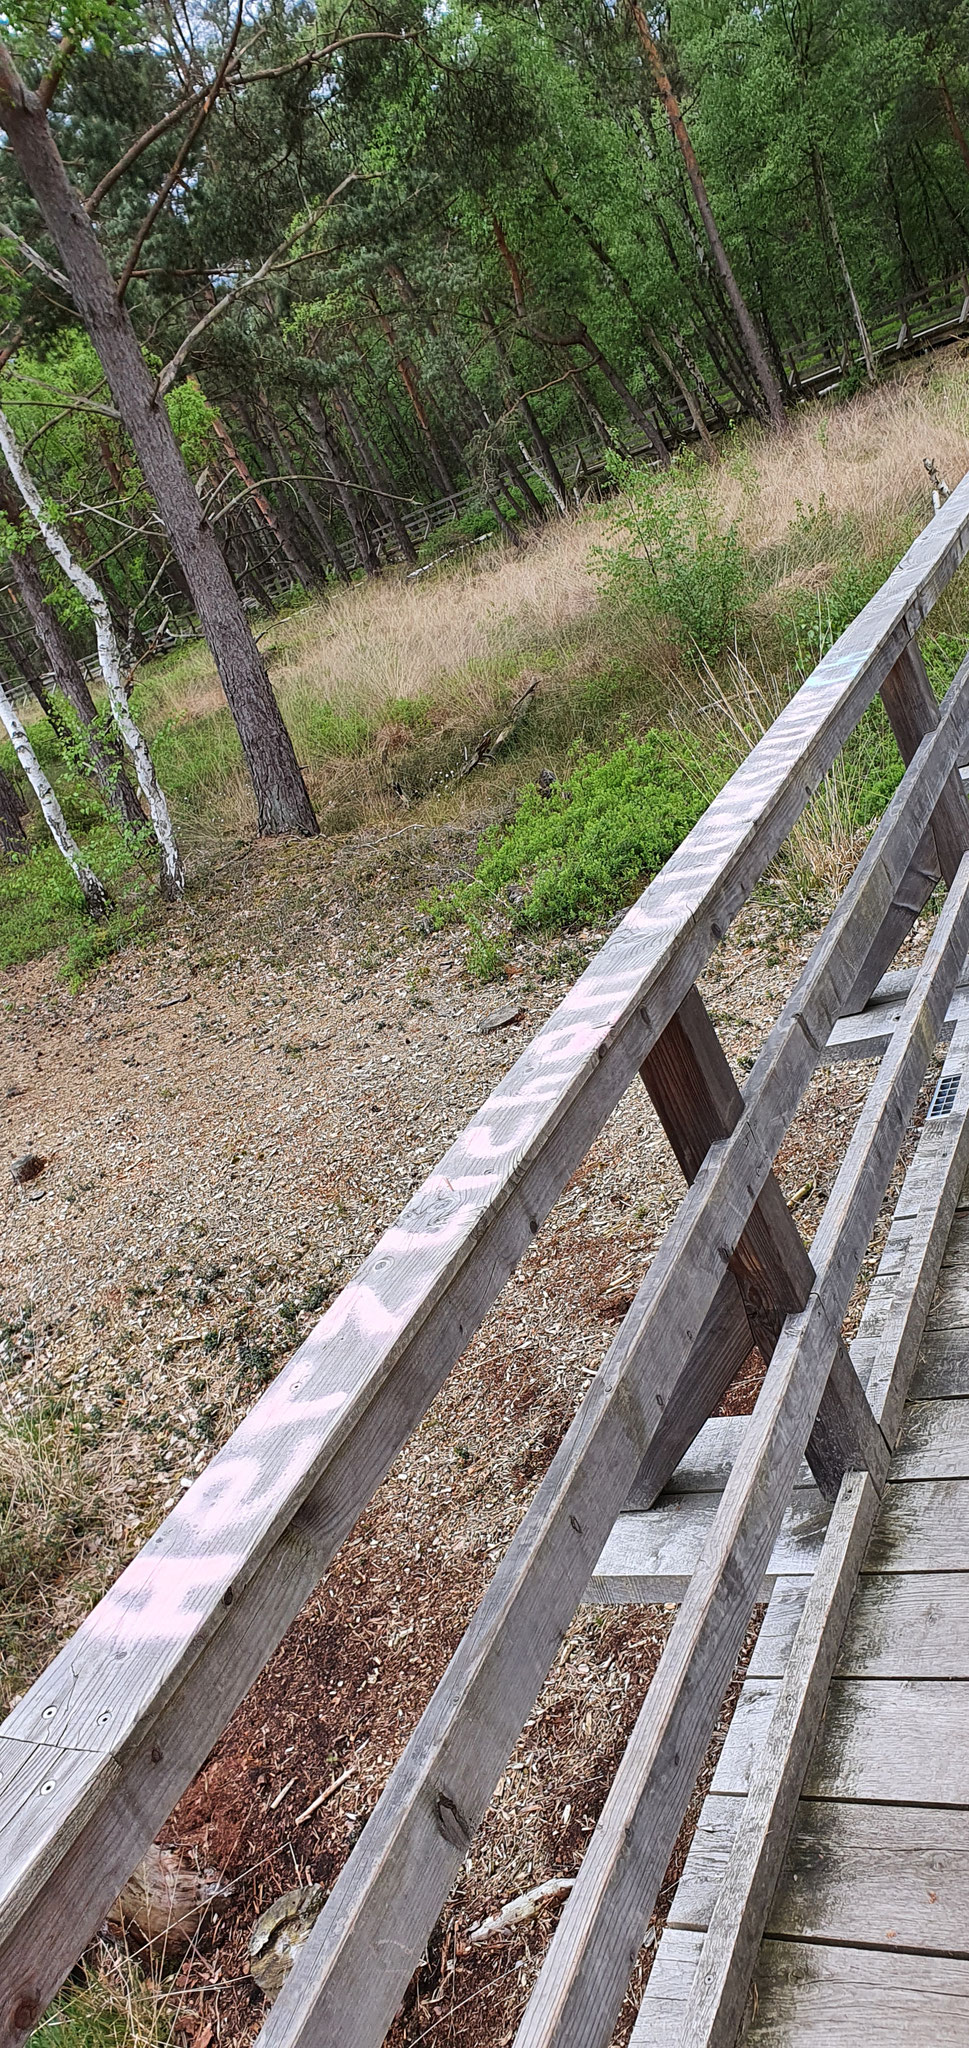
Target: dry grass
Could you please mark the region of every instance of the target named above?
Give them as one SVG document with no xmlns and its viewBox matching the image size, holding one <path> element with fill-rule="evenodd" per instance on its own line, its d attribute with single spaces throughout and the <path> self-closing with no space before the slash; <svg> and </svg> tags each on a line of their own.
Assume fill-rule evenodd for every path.
<svg viewBox="0 0 969 2048">
<path fill-rule="evenodd" d="M 969 377 L 963 353 L 950 351 L 926 365 L 916 364 L 873 392 L 862 392 L 847 402 L 805 406 L 793 417 L 789 434 L 783 438 L 755 428 L 744 429 L 741 461 L 724 464 L 718 474 L 718 502 L 725 518 L 736 520 L 742 540 L 755 551 L 783 543 L 804 508 L 824 504 L 834 520 L 852 517 L 864 554 L 875 557 L 915 520 L 921 524 L 931 507 L 931 490 L 922 459 L 932 459 L 952 489 L 969 468 Z"/>
<path fill-rule="evenodd" d="M 592 509 L 530 535 L 522 549 L 475 548 L 412 581 L 399 574 L 343 590 L 269 623 L 261 634 L 272 678 L 324 829 L 336 831 L 400 821 L 402 796 L 422 798 L 422 818 L 431 823 L 502 804 L 522 778 L 548 762 L 558 773 L 572 743 L 608 739 L 620 713 L 629 713 L 638 727 L 693 715 L 685 665 L 651 620 L 618 616 L 614 605 L 601 604 L 590 557 L 602 530 Z M 750 744 L 769 705 L 776 709 L 810 661 L 810 636 L 794 653 L 777 624 L 790 598 L 817 592 L 819 626 L 827 622 L 827 591 L 836 572 L 897 558 L 931 511 L 931 487 L 922 462 L 929 457 L 953 487 L 969 465 L 969 374 L 961 352 L 951 351 L 847 402 L 804 406 L 784 439 L 749 426 L 738 430 L 713 478 L 716 512 L 735 527 L 751 558 L 751 629 L 778 681 L 723 665 L 720 706 L 730 740 L 737 708 Z M 147 681 L 149 731 L 169 718 L 184 729 L 179 764 L 160 759 L 185 839 L 197 847 L 252 833 L 256 821 L 251 791 L 208 651 L 196 646 L 154 666 Z M 448 780 L 467 748 L 497 722 L 531 674 L 542 680 L 523 748 L 468 784 Z M 814 808 L 818 857 L 831 868 L 829 827 L 848 811 L 847 794 L 827 791 Z M 850 849 L 840 830 L 833 869 L 841 874 Z"/>
<path fill-rule="evenodd" d="M 338 718 L 362 717 L 378 728 L 389 711 L 404 701 L 438 697 L 444 684 L 456 715 L 489 716 L 494 704 L 493 679 L 521 661 L 540 656 L 594 612 L 596 592 L 588 564 L 591 541 L 591 516 L 582 514 L 543 531 L 519 550 L 478 550 L 414 580 L 394 575 L 339 591 L 274 624 L 265 638 L 275 687 L 288 720 L 298 731 L 307 702 L 325 700 Z M 156 715 L 204 715 L 224 703 L 207 650 L 195 648 L 166 668 L 163 685 L 155 699 Z"/>
<path fill-rule="evenodd" d="M 699 680 L 682 685 L 682 700 L 675 723 L 691 737 L 699 765 L 709 759 L 712 773 L 704 792 L 712 799 L 724 779 L 714 769 L 726 759 L 731 769 L 739 764 L 776 719 L 795 686 L 792 679 L 732 651 L 720 676 L 705 663 Z M 871 830 L 857 824 L 857 809 L 865 772 L 865 754 L 858 748 L 851 754 L 840 752 L 828 774 L 792 828 L 779 861 L 777 879 L 797 904 L 812 896 L 833 905 L 848 883 Z"/>
</svg>

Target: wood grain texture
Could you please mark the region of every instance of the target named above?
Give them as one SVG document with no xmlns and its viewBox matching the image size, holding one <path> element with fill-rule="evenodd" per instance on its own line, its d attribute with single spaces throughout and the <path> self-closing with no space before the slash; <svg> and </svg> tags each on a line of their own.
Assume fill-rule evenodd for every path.
<svg viewBox="0 0 969 2048">
<path fill-rule="evenodd" d="M 903 999 L 868 1007 L 856 1013 L 847 1013 L 835 1022 L 827 1040 L 824 1057 L 830 1061 L 852 1061 L 879 1058 L 887 1047 L 903 1006 Z M 961 982 L 954 992 L 939 1028 L 940 1041 L 947 1042 L 957 1021 L 969 1019 L 969 986 Z"/>
<path fill-rule="evenodd" d="M 797 1806 L 780 1883 L 769 1904 L 766 1933 L 770 1936 L 969 1956 L 969 1813 L 947 1808 L 802 1799 Z M 747 1802 L 740 1798 L 712 1794 L 704 1804 L 667 1924 L 682 1929 L 707 1930 L 720 1900 Z M 703 2041 L 693 2014 L 684 2034 L 689 2041 Z"/>
<path fill-rule="evenodd" d="M 770 1885 L 757 1884 L 759 1854 L 774 1832 L 776 1807 L 783 1793 L 783 1772 L 768 1767 L 798 1661 L 792 1654 L 797 1637 L 801 1664 L 814 1681 L 808 1598 L 815 1607 L 840 1534 L 835 1514 L 815 1584 L 798 1578 L 777 1583 L 749 1666 L 750 1678 L 784 1677 L 784 1687 L 749 1688 L 763 1710 L 765 1689 L 773 1710 L 744 1715 L 729 1738 L 749 1784 L 763 1793 L 760 1830 L 747 1796 L 708 1795 L 670 1912 L 670 1926 L 704 1931 L 706 1938 L 688 1960 L 676 1951 L 676 2025 L 666 2024 L 666 2037 L 680 2048 L 705 2048 L 721 2034 L 731 2042 L 743 2007 L 754 1951 L 770 1906 Z M 883 1411 L 902 1398 L 919 1333 L 911 1311 L 929 1306 L 924 1284 L 939 1270 L 944 1242 L 957 1207 L 965 1170 L 967 1102 L 961 1101 L 958 1114 L 924 1128 L 906 1178 L 879 1268 L 879 1279 L 890 1301 L 867 1308 L 861 1331 L 880 1330 L 879 1340 L 863 1335 L 852 1349 L 856 1360 L 879 1390 Z M 853 1622 L 843 1643 L 838 1667 L 850 1676 L 858 1665 L 881 1676 L 963 1676 L 966 1632 L 962 1578 L 937 1573 L 932 1580 L 885 1574 L 863 1578 L 852 1604 Z M 947 1438 L 936 1426 L 920 1426 L 908 1436 L 915 1455 Z M 652 2001 L 648 1990 L 634 2039 L 648 2040 Z M 963 1214 L 952 1231 L 956 1257 L 967 1234 Z M 822 1803 L 813 1811 L 838 1815 L 856 1810 Z M 951 1062 L 956 1070 L 967 1048 L 956 1043 Z M 902 1613 L 895 1606 L 899 1593 L 914 1595 Z M 853 1527 L 855 1564 L 863 1530 Z M 842 1573 L 842 1598 L 851 1578 Z M 885 1355 L 901 1340 L 894 1359 Z"/>
<path fill-rule="evenodd" d="M 872 1086 L 814 1238 L 812 1254 L 818 1277 L 805 1312 L 788 1319 L 708 1540 L 565 1907 L 516 2038 L 516 2048 L 591 2048 L 608 2042 L 634 1954 L 676 1833 L 702 1753 L 703 1741 L 728 1678 L 823 1386 L 848 1300 L 934 1041 L 934 1023 L 943 1013 L 969 945 L 969 857 L 962 862 L 890 1046 Z"/>
<path fill-rule="evenodd" d="M 691 991 L 644 1062 L 640 1073 L 688 1184 L 694 1180 L 711 1146 L 730 1135 L 743 1113 L 743 1096 L 697 989 Z M 773 1172 L 767 1178 L 728 1261 L 751 1338 L 766 1363 L 772 1355 L 786 1314 L 805 1307 L 814 1279 L 814 1268 Z M 882 1473 L 882 1451 L 844 1344 L 839 1344 L 807 1449 L 807 1460 L 826 1498 L 833 1501 L 844 1470 L 863 1467 Z M 678 1433 L 668 1452 L 670 1471 L 691 1438 L 699 1408 L 692 1399 L 678 1402 L 674 1415 Z M 724 1345 L 720 1382 L 711 1389 L 708 1374 L 698 1375 L 697 1402 L 719 1399 L 732 1379 L 730 1347 Z"/>
<path fill-rule="evenodd" d="M 459 1356 L 553 1203 L 878 688 L 969 547 L 969 484 L 962 485 L 775 723 L 436 1169 L 261 1401 L 10 1718 L 8 1736 L 67 1755 L 97 1754 L 106 1766 L 64 1815 L 61 1857 L 52 1871 L 46 1841 L 24 1862 L 16 1889 L 0 1865 L 0 1901 L 13 1922 L 0 1965 L 0 2043 L 23 2036 L 7 1991 L 28 1955 L 48 1996 L 99 1914 L 160 1823 L 159 1800 L 176 1798 Z M 953 685 L 935 741 L 927 742 L 878 832 L 746 1098 L 758 1108 L 756 1139 L 745 1114 L 733 1152 L 713 1164 L 676 1240 L 686 1251 L 670 1370 L 641 1374 L 631 1402 L 619 1363 L 600 1378 L 618 1463 L 593 1407 L 578 1436 L 604 1450 L 596 1482 L 583 1462 L 547 1536 L 551 1575 L 563 1579 L 554 1614 L 533 1652 L 526 1692 L 599 1550 L 596 1515 L 612 1518 L 645 1447 L 635 1400 L 673 1391 L 722 1276 L 703 1227 L 721 1206 L 740 1234 L 867 941 L 896 894 L 966 738 L 965 693 Z M 647 1305 L 666 1335 L 671 1287 L 661 1256 Z M 431 1829 L 452 1811 L 444 1786 L 433 1793 Z M 645 1322 L 642 1302 L 625 1343 L 632 1354 Z M 515 1736 L 514 1716 L 502 1715 L 497 1747 Z M 612 1495 L 603 1486 L 603 1470 L 618 1473 Z"/>
<path fill-rule="evenodd" d="M 927 1571 L 969 1573 L 969 1480 L 911 1480 L 888 1486 L 865 1561 L 866 1572 L 923 1573 Z"/>
<path fill-rule="evenodd" d="M 969 813 L 958 769 L 954 769 L 940 797 L 929 830 L 918 851 L 880 931 L 873 936 L 872 946 L 847 1005 L 852 1012 L 864 1005 L 926 903 L 940 874 L 950 885 L 969 846 Z M 925 735 L 938 724 L 940 713 L 916 642 L 904 649 L 881 686 L 881 696 L 904 762 L 910 763 Z"/>
<path fill-rule="evenodd" d="M 947 1806 L 969 1806 L 969 1684 L 923 1680 L 860 1680 L 836 1678 L 832 1683 L 824 1726 L 805 1779 L 804 1796 L 830 1799 L 876 1801 Z M 779 1689 L 777 1681 L 759 1680 L 745 1683 L 715 1772 L 712 1789 L 725 1794 L 746 1795 L 755 1759 L 760 1753 Z"/>
<path fill-rule="evenodd" d="M 896 1447 L 892 1463 L 892 1481 L 927 1478 L 944 1479 L 969 1479 L 969 1399 L 911 1400 L 906 1410 L 901 1438 Z"/>
<path fill-rule="evenodd" d="M 628 1464 L 638 1430 L 640 1461 L 652 1440 L 658 1412 L 674 1397 L 689 1343 L 716 1291 L 718 1267 L 738 1239 L 856 964 L 932 809 L 968 719 L 964 677 L 873 836 L 844 898 L 817 946 L 748 1080 L 744 1117 L 702 1166 L 610 1352 L 465 1637 L 337 1883 L 262 2033 L 264 2044 L 309 2042 L 328 2029 L 344 2043 L 378 2041 L 391 2018 L 465 1848 L 598 1555 L 588 1556 L 590 1539 L 613 1518 L 634 1475 Z M 920 977 L 901 1082 L 898 1062 L 883 1062 L 885 1098 L 894 1104 L 921 1069 L 910 1048 L 920 1036 L 923 1053 L 935 1009 L 941 1015 L 955 977 L 954 934 L 967 905 L 963 887 L 946 907 Z M 816 1408 L 839 1334 L 814 1316 L 818 1386 L 805 1374 L 803 1397 Z M 873 1181 L 855 1206 L 854 1233 L 874 1197 Z M 662 1356 L 648 1347 L 649 1330 L 661 1332 Z M 843 1245 L 839 1248 L 840 1287 L 848 1271 Z M 889 1140 L 879 1121 L 878 1145 L 888 1156 Z M 366 1979 L 369 2005 L 362 2010 L 358 1985 Z"/>
<path fill-rule="evenodd" d="M 649 1604 L 682 1600 L 713 1528 L 722 1493 L 697 1493 L 662 1497 L 649 1512 L 625 1514 L 617 1519 L 593 1573 L 585 1599 L 598 1605 Z M 814 1571 L 819 1559 L 831 1509 L 813 1484 L 796 1489 L 784 1516 L 759 1589 L 753 1598 L 768 1600 L 776 1578 Z"/>
<path fill-rule="evenodd" d="M 745 2048 L 860 2048 L 957 2048 L 969 2039 L 969 1962 L 920 1955 L 897 1954 L 772 1940 L 763 1945 L 756 1978 L 757 2010 L 744 2037 Z"/>
<path fill-rule="evenodd" d="M 810 1754 L 818 1731 L 854 1585 L 878 1505 L 877 1494 L 868 1475 L 847 1475 L 831 1517 L 827 1538 L 810 1587 L 761 1752 L 755 1764 L 691 1990 L 684 2027 L 685 2039 L 717 2048 L 733 2048 L 744 2011 L 754 1965 L 784 1859 Z"/>
<path fill-rule="evenodd" d="M 629 2048 L 682 2048 L 682 2027 L 690 1986 L 702 1943 L 702 1934 L 669 1926 L 662 1935 L 645 1994 L 630 2040 Z"/>
</svg>

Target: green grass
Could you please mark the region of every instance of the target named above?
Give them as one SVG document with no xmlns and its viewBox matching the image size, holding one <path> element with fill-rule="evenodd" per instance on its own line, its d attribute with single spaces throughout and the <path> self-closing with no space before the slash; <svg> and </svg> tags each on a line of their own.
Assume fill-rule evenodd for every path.
<svg viewBox="0 0 969 2048">
<path fill-rule="evenodd" d="M 686 758 L 683 742 L 661 729 L 639 739 L 628 735 L 612 754 L 588 753 L 546 796 L 534 785 L 525 790 L 510 826 L 494 826 L 482 839 L 476 876 L 428 906 L 437 923 L 470 916 L 480 908 L 499 906 L 512 926 L 559 932 L 624 908 L 661 867 L 699 817 L 707 801 Z"/>
<path fill-rule="evenodd" d="M 69 828 L 84 857 L 103 882 L 114 907 L 106 920 L 94 920 L 87 912 L 73 874 L 52 841 L 35 805 L 25 817 L 26 836 L 22 853 L 0 858 L 0 968 L 18 966 L 51 950 L 62 950 L 65 976 L 76 981 L 144 929 L 150 913 L 148 871 L 155 865 L 142 849 L 145 868 L 139 867 L 139 850 L 107 814 L 98 790 L 79 773 L 73 742 L 62 745 L 45 718 L 32 720 L 29 730 L 33 748 L 55 790 Z M 29 787 L 9 742 L 0 746 L 0 766 L 27 798 Z"/>
<path fill-rule="evenodd" d="M 119 1955 L 110 1979 L 88 1968 L 84 1985 L 66 1987 L 30 2037 L 30 2048 L 166 2048 L 176 2037 L 180 2000 L 157 1997 L 151 1984 L 141 1977 L 134 1964 Z"/>
</svg>

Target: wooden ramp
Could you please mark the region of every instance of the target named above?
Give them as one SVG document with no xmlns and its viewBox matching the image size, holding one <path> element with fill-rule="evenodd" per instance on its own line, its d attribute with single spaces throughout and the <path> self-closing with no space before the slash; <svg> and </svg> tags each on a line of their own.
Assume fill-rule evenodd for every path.
<svg viewBox="0 0 969 2048">
<path fill-rule="evenodd" d="M 969 2037 L 969 1990 L 955 1870 L 969 1788 L 962 1616 L 962 1353 L 945 1328 L 969 1301 L 955 1238 L 938 1308 L 928 1316 L 969 1160 L 969 810 L 958 770 L 969 758 L 969 656 L 938 703 L 916 635 L 969 548 L 969 476 L 799 689 L 255 1406 L 0 1728 L 0 2048 L 22 2043 L 353 1526 L 626 1090 L 644 1083 L 687 1183 L 682 1203 L 438 1686 L 414 1729 L 261 2030 L 261 2048 L 380 2048 L 577 1608 L 584 1599 L 676 1599 L 678 1612 L 516 2035 L 516 2048 L 607 2048 L 755 1606 L 769 1592 L 768 1616 L 640 2021 L 638 2040 L 732 2045 L 756 1975 L 758 2040 Z M 878 693 L 907 767 L 741 1088 L 696 981 Z M 870 1054 L 871 1079 L 809 1251 L 774 1166 L 821 1062 Z M 843 1330 L 940 1039 L 949 1047 L 851 1352 Z M 751 1417 L 727 1424 L 715 1412 L 756 1345 L 767 1370 Z M 886 976 L 926 902 L 946 896 L 916 968 Z M 905 1419 L 910 1379 L 924 1337 L 918 1401 Z"/>
<path fill-rule="evenodd" d="M 768 1611 L 674 1901 L 632 2039 L 632 2048 L 697 2048 L 743 2041 L 753 2048 L 818 2048 L 851 2043 L 918 2048 L 969 2043 L 969 1183 L 963 1182 L 900 1424 L 887 1484 L 869 1537 L 860 1493 L 847 1494 L 814 1542 L 808 1575 L 798 1571 L 790 1540 L 777 1546 Z M 946 1177 L 962 1178 L 966 1132 L 952 1112 L 969 1059 L 969 1027 L 961 1023 L 903 1196 L 855 1354 L 863 1373 L 877 1376 L 886 1320 L 897 1325 L 927 1279 L 923 1251 Z M 614 1538 L 600 1566 L 607 1597 L 620 1590 L 611 1568 L 629 1568 Z M 898 1409 L 905 1368 L 903 1359 L 882 1411 Z M 862 1555 L 852 1598 L 852 1552 Z"/>
</svg>

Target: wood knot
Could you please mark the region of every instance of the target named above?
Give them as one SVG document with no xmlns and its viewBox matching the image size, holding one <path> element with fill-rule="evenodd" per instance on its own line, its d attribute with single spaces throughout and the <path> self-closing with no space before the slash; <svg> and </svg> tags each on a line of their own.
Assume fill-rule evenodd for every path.
<svg viewBox="0 0 969 2048">
<path fill-rule="evenodd" d="M 41 2014 L 41 2003 L 38 1996 L 27 1994 L 19 1998 L 13 2009 L 11 2017 L 12 2025 L 16 2031 L 25 2031 L 34 2026 Z"/>
<path fill-rule="evenodd" d="M 435 1811 L 438 1826 L 443 1837 L 459 1850 L 466 1851 L 471 1847 L 472 1831 L 454 1802 L 446 1795 L 442 1793 L 437 1796 L 435 1804 Z"/>
</svg>

